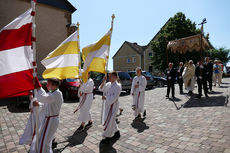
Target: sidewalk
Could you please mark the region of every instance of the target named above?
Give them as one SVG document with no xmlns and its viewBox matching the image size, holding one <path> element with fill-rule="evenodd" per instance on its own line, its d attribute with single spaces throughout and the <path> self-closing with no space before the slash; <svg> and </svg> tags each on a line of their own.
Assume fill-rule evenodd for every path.
<svg viewBox="0 0 230 153">
<path fill-rule="evenodd" d="M 71 153 L 82 152 L 87 153 L 100 152 L 111 153 L 109 152 L 126 153 L 132 153 L 139 152 L 143 153 L 152 152 L 160 153 L 169 152 L 183 152 L 187 153 L 191 152 L 208 153 L 230 153 L 230 104 L 226 105 L 225 99 L 230 93 L 230 77 L 223 80 L 222 88 L 214 87 L 214 93 L 209 94 L 209 98 L 202 97 L 200 100 L 194 98 L 190 99 L 187 95 L 179 95 L 178 85 L 176 85 L 176 97 L 175 101 L 165 99 L 166 88 L 157 88 L 146 91 L 145 107 L 147 110 L 147 118 L 133 122 L 134 117 L 131 107 L 132 97 L 123 93 L 119 100 L 124 110 L 122 115 L 118 117 L 120 122 L 119 126 L 121 134 L 121 138 L 111 147 L 100 146 L 102 127 L 100 124 L 102 101 L 100 95 L 96 95 L 91 109 L 94 126 L 87 131 L 79 133 L 75 132 L 80 124 L 77 120 L 77 114 L 73 114 L 74 109 L 78 106 L 78 102 L 65 102 L 62 106 L 60 117 L 60 123 L 57 131 L 55 135 L 59 145 L 54 150 L 54 152 Z M 4 105 L 0 105 L 0 153 L 10 152 L 19 153 L 26 153 L 30 146 L 18 145 L 19 138 L 23 133 L 29 114 L 28 109 L 22 109 L 16 106 L 11 102 L 9 106 Z M 197 93 L 197 88 L 195 88 L 194 93 Z"/>
</svg>

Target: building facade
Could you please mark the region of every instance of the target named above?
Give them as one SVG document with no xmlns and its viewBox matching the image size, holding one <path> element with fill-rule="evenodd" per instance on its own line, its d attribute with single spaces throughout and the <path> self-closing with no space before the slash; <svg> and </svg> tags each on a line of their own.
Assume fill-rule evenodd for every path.
<svg viewBox="0 0 230 153">
<path fill-rule="evenodd" d="M 141 67 L 143 70 L 144 66 L 144 52 L 145 46 L 141 46 L 136 43 L 131 43 L 127 41 L 126 40 L 117 52 L 113 57 L 113 69 L 116 71 L 133 71 L 137 68 L 135 67 Z"/>
<path fill-rule="evenodd" d="M 36 47 L 37 53 L 36 57 L 38 68 L 38 76 L 42 76 L 41 75 L 45 68 L 40 61 L 43 59 L 52 51 L 73 32 L 77 28 L 69 26 L 72 24 L 72 13 L 77 10 L 66 0 L 37 0 L 36 11 Z M 13 20 L 18 16 L 23 13 L 30 8 L 30 0 L 0 0 L 0 29 L 1 29 Z"/>
</svg>

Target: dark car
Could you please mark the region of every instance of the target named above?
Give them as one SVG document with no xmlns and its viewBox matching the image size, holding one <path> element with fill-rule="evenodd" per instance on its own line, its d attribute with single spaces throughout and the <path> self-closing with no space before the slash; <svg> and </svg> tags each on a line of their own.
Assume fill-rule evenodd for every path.
<svg viewBox="0 0 230 153">
<path fill-rule="evenodd" d="M 132 79 L 128 73 L 126 72 L 119 72 L 121 71 L 117 72 L 120 80 L 120 82 L 122 86 L 122 90 L 128 92 L 130 92 L 132 83 Z M 92 80 L 94 80 L 94 84 L 97 91 L 99 87 L 102 82 L 103 79 L 105 74 L 102 74 L 102 73 L 98 75 Z M 108 80 L 108 77 L 107 78 Z"/>
<path fill-rule="evenodd" d="M 230 70 L 227 70 L 226 72 L 226 76 L 229 77 L 230 77 Z"/>
<path fill-rule="evenodd" d="M 62 79 L 61 86 L 60 84 L 59 88 L 63 95 L 63 98 L 68 100 L 69 99 L 78 99 L 78 90 L 80 85 L 80 81 L 77 79 L 64 79 L 63 81 Z"/>
<path fill-rule="evenodd" d="M 155 76 L 153 76 L 153 77 L 155 81 L 155 86 L 159 87 L 163 87 L 167 85 L 167 79 L 163 77 Z"/>
<path fill-rule="evenodd" d="M 145 77 L 147 81 L 147 86 L 146 86 L 148 89 L 152 89 L 155 83 L 155 81 L 153 77 L 150 72 L 142 71 L 142 75 L 145 76 Z M 128 72 L 131 77 L 134 78 L 136 76 L 136 72 L 134 71 L 130 71 Z"/>
</svg>

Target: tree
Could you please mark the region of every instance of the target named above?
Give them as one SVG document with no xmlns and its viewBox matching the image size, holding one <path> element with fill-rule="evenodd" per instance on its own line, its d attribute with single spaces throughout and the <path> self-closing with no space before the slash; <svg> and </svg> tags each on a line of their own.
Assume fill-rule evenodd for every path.
<svg viewBox="0 0 230 153">
<path fill-rule="evenodd" d="M 230 59 L 230 49 L 227 49 L 223 47 L 222 47 L 218 49 L 212 49 L 208 51 L 208 53 L 209 57 L 213 60 L 217 59 L 221 60 L 221 62 L 225 65 L 227 64 Z"/>
<path fill-rule="evenodd" d="M 186 19 L 186 15 L 181 12 L 179 12 L 169 19 L 165 26 L 162 28 L 156 38 L 151 43 L 152 49 L 154 53 L 154 55 L 152 58 L 153 62 L 152 63 L 155 69 L 157 69 L 161 71 L 164 71 L 167 67 L 167 51 L 166 49 L 168 41 L 169 41 L 186 37 L 201 33 L 201 31 L 200 30 L 196 28 L 196 24 L 189 19 Z M 200 59 L 200 53 L 198 52 L 189 52 L 185 54 L 181 55 L 182 54 L 176 54 L 169 52 L 168 51 L 169 62 L 173 62 L 177 66 L 179 61 L 183 61 L 184 62 L 190 59 L 194 60 L 194 62 L 195 62 Z"/>
</svg>

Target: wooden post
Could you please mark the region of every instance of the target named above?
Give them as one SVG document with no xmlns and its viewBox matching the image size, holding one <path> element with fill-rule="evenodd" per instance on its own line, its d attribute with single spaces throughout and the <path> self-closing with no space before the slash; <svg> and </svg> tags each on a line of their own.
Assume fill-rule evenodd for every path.
<svg viewBox="0 0 230 153">
<path fill-rule="evenodd" d="M 200 57 L 201 55 L 200 60 L 203 61 L 203 50 L 202 45 L 203 47 L 202 42 L 202 33 L 200 36 Z"/>
<path fill-rule="evenodd" d="M 31 11 L 32 19 L 32 41 L 33 57 L 33 63 L 32 61 L 33 67 L 33 78 L 34 84 L 35 86 L 35 81 L 37 80 L 35 80 L 37 77 L 37 73 L 36 56 L 36 38 L 35 31 L 36 27 L 35 20 L 35 15 L 36 11 L 35 10 L 36 4 L 36 0 L 31 0 L 31 4 L 32 12 Z M 38 152 L 39 138 L 38 119 L 39 121 L 38 114 L 38 107 L 35 107 L 34 111 L 35 113 L 35 120 L 36 136 L 36 142 L 35 146 L 36 152 Z M 36 88 L 35 90 L 34 88 L 34 94 L 36 97 L 37 92 Z"/>
<path fill-rule="evenodd" d="M 79 31 L 79 27 L 80 25 L 78 21 L 76 25 L 77 25 L 77 32 L 78 36 L 77 34 L 78 43 L 79 53 L 80 58 L 78 59 L 80 59 L 79 72 L 79 77 L 80 79 L 82 75 L 81 70 L 81 62 L 82 64 L 81 60 L 80 49 L 80 42 L 79 44 L 80 40 L 80 38 L 79 34 L 80 36 Z"/>
</svg>

